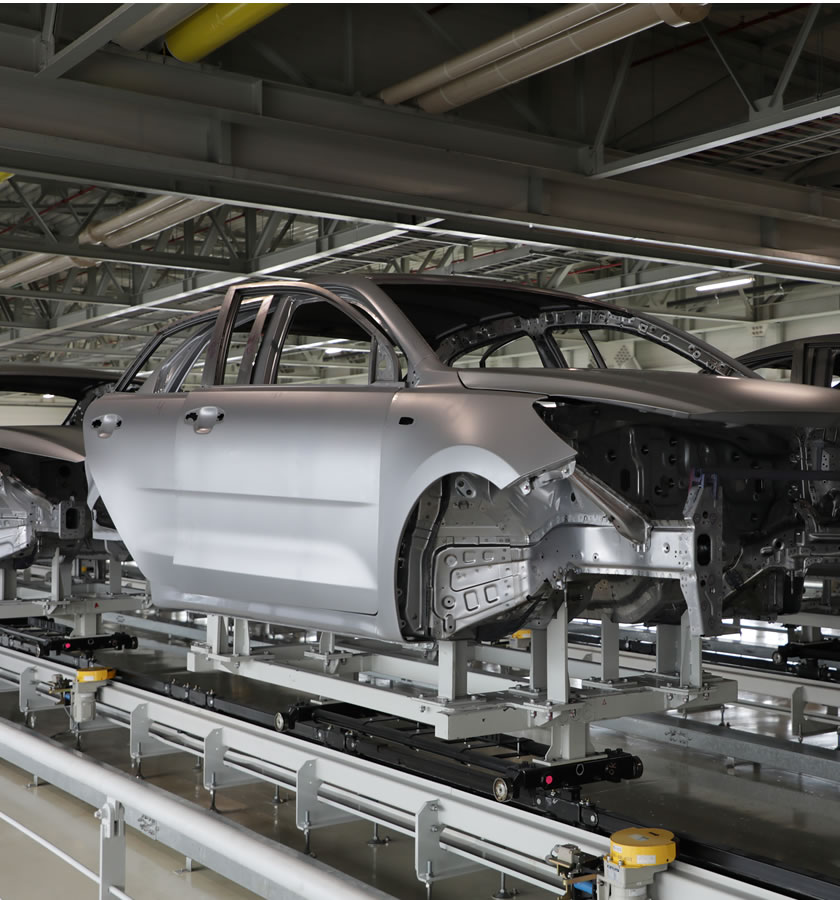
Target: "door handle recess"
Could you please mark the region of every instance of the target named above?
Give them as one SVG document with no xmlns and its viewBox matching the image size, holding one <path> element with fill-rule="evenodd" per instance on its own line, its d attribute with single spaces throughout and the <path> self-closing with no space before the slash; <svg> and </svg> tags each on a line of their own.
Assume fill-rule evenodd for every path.
<svg viewBox="0 0 840 900">
<path fill-rule="evenodd" d="M 192 424 L 196 434 L 207 434 L 219 423 L 224 419 L 225 415 L 224 411 L 214 406 L 205 406 L 189 411 L 185 416 L 185 422 Z"/>
<path fill-rule="evenodd" d="M 122 427 L 122 420 L 117 414 L 106 414 L 91 420 L 91 427 L 95 429 L 99 438 L 109 438 L 114 432 L 118 428 Z"/>
</svg>

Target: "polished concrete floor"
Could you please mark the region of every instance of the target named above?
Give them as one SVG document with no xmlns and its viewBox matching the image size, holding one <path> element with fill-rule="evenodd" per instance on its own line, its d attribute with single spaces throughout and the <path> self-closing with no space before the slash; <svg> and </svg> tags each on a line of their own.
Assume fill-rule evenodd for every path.
<svg viewBox="0 0 840 900">
<path fill-rule="evenodd" d="M 638 782 L 594 785 L 586 792 L 602 807 L 649 825 L 658 825 L 723 846 L 730 846 L 840 881 L 840 786 L 820 780 L 751 766 L 727 769 L 722 758 L 624 736 L 600 727 L 592 732 L 597 747 L 622 747 L 643 757 L 646 773 Z M 0 811 L 24 824 L 96 871 L 98 824 L 92 809 L 48 785 L 31 786 L 29 774 L 0 762 Z M 413 840 L 394 833 L 386 846 L 370 846 L 371 826 L 363 823 L 324 828 L 313 834 L 312 849 L 320 860 L 400 898 L 426 898 L 425 887 L 414 879 Z M 0 820 L 0 900 L 32 900 L 56 895 L 69 900 L 92 900 L 98 895 L 94 883 Z M 175 896 L 205 900 L 254 896 L 208 870 L 185 871 L 185 859 L 157 844 L 129 831 L 127 893 L 136 900 Z M 295 824 L 293 795 L 281 794 L 283 802 L 275 804 L 271 787 L 260 784 L 227 789 L 217 795 L 219 814 L 291 847 L 303 850 L 303 839 Z M 177 753 L 144 761 L 143 775 L 151 782 L 206 807 L 209 801 L 191 757 Z M 490 872 L 456 878 L 434 885 L 433 900 L 490 898 L 499 886 L 498 876 Z M 85 735 L 85 752 L 129 772 L 127 730 L 119 728 Z M 770 710 L 741 707 L 728 710 L 727 717 L 731 727 L 786 736 L 787 717 Z M 39 713 L 36 729 L 71 744 L 69 736 L 60 734 L 68 725 L 65 711 Z M 243 699 L 267 705 L 276 700 L 269 688 L 241 683 L 227 688 Z M 132 661 L 146 670 L 166 671 L 172 661 L 165 656 L 136 652 Z M 0 715 L 19 721 L 14 693 L 0 695 Z M 549 895 L 509 879 L 523 900 Z M 836 746 L 835 735 L 811 740 L 824 746 Z M 718 713 L 705 715 L 716 721 Z"/>
</svg>

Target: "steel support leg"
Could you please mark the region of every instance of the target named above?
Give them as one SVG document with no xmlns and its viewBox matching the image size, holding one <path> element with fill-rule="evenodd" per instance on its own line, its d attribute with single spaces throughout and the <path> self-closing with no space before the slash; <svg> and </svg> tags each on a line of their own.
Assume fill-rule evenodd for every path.
<svg viewBox="0 0 840 900">
<path fill-rule="evenodd" d="M 569 703 L 568 638 L 568 620 L 565 602 L 550 622 L 547 628 L 547 685 L 547 699 L 559 704 Z"/>
<path fill-rule="evenodd" d="M 564 724 L 554 724 L 551 729 L 551 743 L 545 759 L 550 762 L 561 760 L 571 760 L 582 759 L 592 752 L 589 737 L 589 727 L 587 723 L 581 722 L 571 722 Z"/>
<path fill-rule="evenodd" d="M 247 619 L 235 618 L 233 621 L 233 656 L 250 656 L 250 644 L 249 623 Z"/>
<path fill-rule="evenodd" d="M 451 700 L 465 696 L 467 692 L 467 642 L 460 640 L 440 641 L 438 645 L 438 670 L 439 682 L 438 691 L 441 698 Z"/>
<path fill-rule="evenodd" d="M 51 580 L 50 584 L 51 602 L 57 604 L 62 600 L 70 596 L 72 590 L 71 563 L 65 561 L 61 555 L 59 548 L 56 548 L 51 562 Z"/>
<path fill-rule="evenodd" d="M 611 682 L 619 679 L 619 623 L 613 622 L 609 613 L 603 613 L 601 627 L 601 677 L 603 682 Z"/>
<path fill-rule="evenodd" d="M 531 690 L 535 692 L 541 692 L 546 689 L 547 669 L 547 629 L 532 630 L 530 646 L 530 674 L 529 685 Z"/>
<path fill-rule="evenodd" d="M 116 595 L 122 593 L 122 563 L 116 555 L 112 554 L 109 561 L 108 573 L 109 585 L 109 591 L 112 595 Z"/>
<path fill-rule="evenodd" d="M 685 611 L 681 620 L 681 636 L 680 669 L 681 685 L 696 687 L 702 686 L 702 637 L 698 635 L 692 635 L 690 630 L 689 613 Z"/>
<path fill-rule="evenodd" d="M 227 653 L 228 649 L 228 645 L 227 622 L 225 617 L 218 615 L 212 614 L 207 616 L 207 644 L 211 653 L 218 655 L 223 655 Z"/>
<path fill-rule="evenodd" d="M 679 625 L 656 625 L 656 672 L 663 675 L 676 675 L 679 670 L 681 629 Z"/>
<path fill-rule="evenodd" d="M 17 597 L 17 573 L 15 569 L 3 567 L 0 571 L 0 602 L 5 601 L 14 601 Z"/>
</svg>

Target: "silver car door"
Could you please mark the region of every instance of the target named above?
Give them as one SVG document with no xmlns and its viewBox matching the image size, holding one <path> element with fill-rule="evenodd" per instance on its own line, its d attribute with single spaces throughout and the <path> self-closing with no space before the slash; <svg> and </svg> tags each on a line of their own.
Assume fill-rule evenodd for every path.
<svg viewBox="0 0 840 900">
<path fill-rule="evenodd" d="M 171 573 L 175 514 L 175 440 L 185 395 L 173 391 L 181 386 L 182 378 L 175 384 L 166 384 L 172 362 L 187 355 L 186 370 L 208 343 L 213 319 L 204 316 L 188 320 L 154 338 L 114 391 L 95 400 L 86 411 L 83 426 L 89 488 L 88 501 L 95 516 L 102 514 L 102 502 L 144 574 L 153 582 L 166 582 Z M 144 381 L 137 391 L 137 381 Z"/>
<path fill-rule="evenodd" d="M 384 384 L 375 380 L 380 336 L 342 301 L 301 295 L 285 298 L 265 321 L 238 335 L 229 322 L 217 325 L 218 356 L 211 347 L 203 386 L 183 398 L 174 446 L 176 497 L 171 587 L 201 605 L 250 617 L 296 624 L 318 624 L 317 610 L 372 616 L 378 611 L 377 571 L 379 538 L 380 460 L 385 425 L 394 394 L 401 386 L 392 379 Z M 256 351 L 255 328 L 260 327 L 260 351 Z"/>
</svg>

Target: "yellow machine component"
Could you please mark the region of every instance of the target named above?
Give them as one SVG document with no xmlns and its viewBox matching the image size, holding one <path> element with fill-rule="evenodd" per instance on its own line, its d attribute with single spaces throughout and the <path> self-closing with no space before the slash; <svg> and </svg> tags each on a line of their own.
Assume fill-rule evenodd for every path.
<svg viewBox="0 0 840 900">
<path fill-rule="evenodd" d="M 166 46 L 174 57 L 185 62 L 194 62 L 203 58 L 213 51 L 259 23 L 289 4 L 285 3 L 209 3 L 166 34 Z"/>
<path fill-rule="evenodd" d="M 76 679 L 78 683 L 102 682 L 113 679 L 116 675 L 116 670 L 111 668 L 97 667 L 99 668 L 82 669 L 78 669 L 76 675 Z"/>
<path fill-rule="evenodd" d="M 613 863 L 631 868 L 670 864 L 676 857 L 676 846 L 673 833 L 665 829 L 625 828 L 611 835 L 609 860 Z"/>
<path fill-rule="evenodd" d="M 12 177 L 14 173 L 0 171 L 0 182 L 7 180 Z"/>
<path fill-rule="evenodd" d="M 513 633 L 512 638 L 516 640 L 530 639 L 532 637 L 532 633 L 531 629 L 520 629 Z"/>
</svg>

